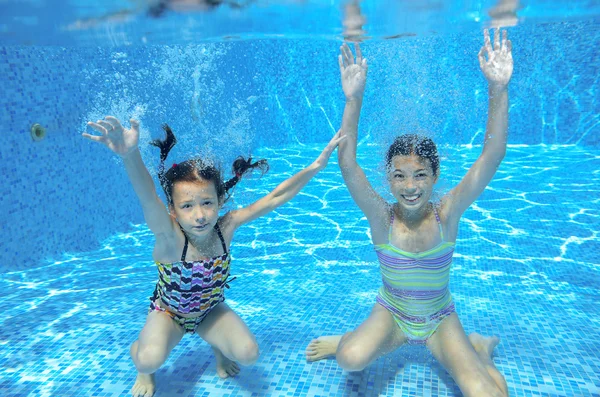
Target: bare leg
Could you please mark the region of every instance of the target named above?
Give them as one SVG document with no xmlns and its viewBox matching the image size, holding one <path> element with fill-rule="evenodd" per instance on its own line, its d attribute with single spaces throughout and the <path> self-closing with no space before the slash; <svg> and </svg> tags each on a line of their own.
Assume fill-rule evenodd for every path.
<svg viewBox="0 0 600 397">
<path fill-rule="evenodd" d="M 259 350 L 254 336 L 240 317 L 230 309 L 226 303 L 221 303 L 213 309 L 198 327 L 197 332 L 199 336 L 212 346 L 216 356 L 217 364 L 217 372 L 220 377 L 224 378 L 235 375 L 240 372 L 236 361 L 244 365 L 251 365 L 259 358 Z"/>
<path fill-rule="evenodd" d="M 490 364 L 495 368 L 491 359 L 491 353 L 496 342 L 493 338 L 488 339 L 479 339 L 474 334 L 472 340 L 467 337 L 456 313 L 452 314 L 442 321 L 437 330 L 428 340 L 427 346 L 435 357 L 446 369 L 457 383 L 465 397 L 479 397 L 483 396 L 500 397 L 507 397 L 507 390 L 500 387 L 495 378 L 489 370 Z M 479 353 L 474 349 L 480 349 Z"/>
<path fill-rule="evenodd" d="M 153 395 L 155 389 L 154 372 L 165 362 L 173 348 L 177 345 L 185 333 L 172 319 L 168 314 L 157 311 L 153 311 L 148 314 L 146 322 L 137 340 L 130 346 L 130 354 L 138 372 L 137 378 L 131 392 L 134 397 L 149 397 Z"/>
<path fill-rule="evenodd" d="M 370 315 L 357 329 L 342 336 L 322 337 L 312 341 L 307 350 L 307 360 L 314 361 L 326 357 L 335 355 L 339 365 L 347 371 L 360 371 L 376 359 L 396 349 L 406 342 L 406 337 L 401 331 L 390 313 L 376 302 Z M 317 354 L 311 354 L 314 350 Z"/>
<path fill-rule="evenodd" d="M 508 387 L 504 377 L 497 369 L 492 359 L 493 351 L 500 341 L 498 337 L 494 336 L 490 337 L 485 337 L 477 333 L 473 333 L 468 336 L 469 340 L 477 353 L 479 357 L 484 364 L 488 372 L 506 396 L 508 396 Z"/>
</svg>

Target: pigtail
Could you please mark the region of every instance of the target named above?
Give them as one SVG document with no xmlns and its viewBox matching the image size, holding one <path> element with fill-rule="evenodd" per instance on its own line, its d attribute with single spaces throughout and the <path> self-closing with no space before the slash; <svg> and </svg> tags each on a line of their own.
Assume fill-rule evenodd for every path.
<svg viewBox="0 0 600 397">
<path fill-rule="evenodd" d="M 232 168 L 233 172 L 235 176 L 224 183 L 224 188 L 226 192 L 227 192 L 237 184 L 244 174 L 251 173 L 254 169 L 259 168 L 261 171 L 261 175 L 267 172 L 269 168 L 267 160 L 263 159 L 252 163 L 252 157 L 249 157 L 247 160 L 240 156 L 234 161 Z"/>
<path fill-rule="evenodd" d="M 158 177 L 162 187 L 166 192 L 165 183 L 165 171 L 164 164 L 167 158 L 170 151 L 174 146 L 178 142 L 176 138 L 170 127 L 166 123 L 161 126 L 166 133 L 166 138 L 163 140 L 157 139 L 150 142 L 150 144 L 159 148 L 160 150 L 160 163 L 158 171 Z"/>
</svg>

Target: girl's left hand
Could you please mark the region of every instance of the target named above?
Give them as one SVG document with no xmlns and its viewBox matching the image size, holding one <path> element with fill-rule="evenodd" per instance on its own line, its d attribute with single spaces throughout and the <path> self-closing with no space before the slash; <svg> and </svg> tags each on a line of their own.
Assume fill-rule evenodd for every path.
<svg viewBox="0 0 600 397">
<path fill-rule="evenodd" d="M 342 88 L 347 100 L 362 99 L 364 92 L 368 67 L 366 58 L 363 58 L 358 42 L 355 44 L 356 54 L 356 60 L 348 45 L 345 42 L 340 48 L 341 53 L 338 57 L 338 61 L 340 69 Z"/>
<path fill-rule="evenodd" d="M 484 29 L 484 45 L 479 52 L 478 56 L 481 69 L 485 76 L 491 88 L 505 88 L 509 83 L 513 70 L 512 45 L 509 39 L 507 41 L 507 34 L 506 30 L 502 31 L 502 42 L 500 42 L 500 27 L 495 31 L 494 40 L 494 46 L 492 46 L 488 29 Z M 487 61 L 484 55 L 487 53 Z"/>
<path fill-rule="evenodd" d="M 347 135 L 342 135 L 342 130 L 339 130 L 334 136 L 313 164 L 316 166 L 319 171 L 323 169 L 327 166 L 329 158 L 334 150 L 338 145 Z"/>
</svg>

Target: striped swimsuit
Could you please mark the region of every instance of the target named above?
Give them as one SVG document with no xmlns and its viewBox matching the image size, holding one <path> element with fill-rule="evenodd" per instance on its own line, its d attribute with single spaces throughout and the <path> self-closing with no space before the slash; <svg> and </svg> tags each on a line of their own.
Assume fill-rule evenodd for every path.
<svg viewBox="0 0 600 397">
<path fill-rule="evenodd" d="M 230 256 L 218 225 L 215 225 L 215 229 L 218 234 L 224 251 L 222 255 L 205 260 L 190 262 L 185 261 L 188 245 L 188 239 L 184 232 L 185 240 L 184 247 L 180 262 L 166 263 L 156 262 L 159 273 L 159 279 L 151 298 L 150 311 L 154 310 L 166 312 L 178 324 L 183 328 L 186 333 L 194 333 L 203 320 L 215 306 L 224 301 L 224 287 L 229 288 L 227 279 L 229 275 L 230 265 Z M 175 311 L 184 314 L 199 314 L 199 316 L 190 318 L 178 315 Z M 159 299 L 172 310 L 165 309 L 159 305 Z"/>
<path fill-rule="evenodd" d="M 438 246 L 421 253 L 412 253 L 401 250 L 390 243 L 376 245 L 375 249 L 379 260 L 383 284 L 378 293 L 377 302 L 391 312 L 397 324 L 408 338 L 408 343 L 417 344 L 425 344 L 431 335 L 435 332 L 441 321 L 455 311 L 453 300 L 448 288 L 450 268 L 455 244 L 444 240 L 441 222 L 435 206 L 433 209 L 439 228 L 442 241 Z M 392 210 L 389 238 L 391 242 L 394 214 Z"/>
</svg>

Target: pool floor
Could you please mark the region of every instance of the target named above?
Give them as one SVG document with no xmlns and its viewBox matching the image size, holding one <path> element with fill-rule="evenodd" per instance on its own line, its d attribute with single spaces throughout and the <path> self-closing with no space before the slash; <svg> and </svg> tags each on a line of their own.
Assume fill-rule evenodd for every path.
<svg viewBox="0 0 600 397">
<path fill-rule="evenodd" d="M 475 332 L 502 338 L 493 360 L 507 379 L 511 396 L 600 396 L 600 245 L 598 233 L 600 206 L 600 151 L 576 147 L 512 146 L 492 185 L 463 216 L 449 284 L 466 333 Z M 244 319 L 260 345 L 261 357 L 255 365 L 243 368 L 238 376 L 224 381 L 217 377 L 211 348 L 197 336 L 186 336 L 156 374 L 157 396 L 461 396 L 454 381 L 424 347 L 404 346 L 357 373 L 344 372 L 333 359 L 307 364 L 303 351 L 313 338 L 347 332 L 358 326 L 369 314 L 381 282 L 365 219 L 351 200 L 334 161 L 290 203 L 240 229 L 232 244 L 232 276 L 238 276 L 226 293 L 226 302 Z M 157 274 L 151 258 L 153 237 L 145 225 L 132 225 L 129 232 L 113 235 L 94 252 L 68 253 L 26 271 L 3 273 L 0 283 L 4 304 L 0 316 L 0 394 L 4 396 L 127 396 L 136 374 L 128 349 L 142 328 Z M 316 157 L 321 147 L 306 146 L 262 151 L 256 155 L 270 159 L 271 169 L 265 177 L 244 181 L 237 189 L 233 206 L 250 203 Z M 480 148 L 442 148 L 442 191 L 455 183 L 480 153 Z M 384 180 L 376 165 L 366 168 L 378 191 L 385 192 Z M 368 155 L 381 156 L 381 147 L 360 147 L 361 164 L 368 164 Z"/>
</svg>

